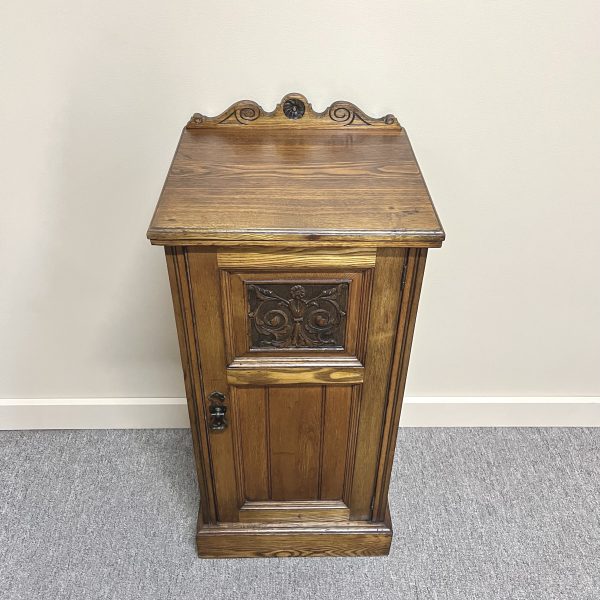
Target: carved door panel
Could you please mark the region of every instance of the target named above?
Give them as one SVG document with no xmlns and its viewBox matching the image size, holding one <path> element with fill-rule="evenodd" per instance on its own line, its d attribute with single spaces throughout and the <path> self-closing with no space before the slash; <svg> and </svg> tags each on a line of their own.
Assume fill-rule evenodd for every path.
<svg viewBox="0 0 600 600">
<path fill-rule="evenodd" d="M 194 394 L 197 445 L 206 484 L 202 491 L 202 515 L 207 522 L 330 521 L 371 518 L 379 455 L 379 442 L 386 404 L 388 371 L 392 363 L 406 251 L 394 250 L 377 258 L 373 249 L 235 251 L 191 248 L 175 251 L 174 267 L 184 271 L 188 289 L 183 289 L 181 273 L 175 275 L 181 296 L 189 295 L 190 326 L 186 332 L 188 349 L 192 343 L 199 365 L 190 364 L 188 394 Z M 377 337 L 369 342 L 369 331 Z M 382 288 L 375 298 L 374 288 Z M 380 293 L 385 286 L 392 292 Z"/>
</svg>

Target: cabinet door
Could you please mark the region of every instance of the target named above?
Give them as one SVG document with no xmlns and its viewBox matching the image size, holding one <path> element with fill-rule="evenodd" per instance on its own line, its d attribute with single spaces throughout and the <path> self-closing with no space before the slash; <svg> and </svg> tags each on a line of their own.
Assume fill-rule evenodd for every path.
<svg viewBox="0 0 600 600">
<path fill-rule="evenodd" d="M 180 314 L 178 323 L 201 489 L 203 518 L 209 522 L 329 521 L 364 520 L 383 517 L 374 502 L 385 476 L 385 424 L 398 393 L 399 359 L 402 349 L 402 287 L 410 252 L 402 249 L 333 249 L 315 250 L 285 249 L 249 249 L 245 250 L 186 248 L 168 250 L 172 286 Z"/>
</svg>

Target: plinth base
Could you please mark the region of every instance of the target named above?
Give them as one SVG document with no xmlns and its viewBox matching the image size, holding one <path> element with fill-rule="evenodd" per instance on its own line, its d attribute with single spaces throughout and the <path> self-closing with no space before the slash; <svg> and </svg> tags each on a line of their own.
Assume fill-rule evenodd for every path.
<svg viewBox="0 0 600 600">
<path fill-rule="evenodd" d="M 264 557 L 355 556 L 367 556 L 388 555 L 393 534 L 389 517 L 386 522 L 375 523 L 362 521 L 334 522 L 270 523 L 226 523 L 215 525 L 206 525 L 199 520 L 196 539 L 198 555 L 204 558 Z"/>
</svg>

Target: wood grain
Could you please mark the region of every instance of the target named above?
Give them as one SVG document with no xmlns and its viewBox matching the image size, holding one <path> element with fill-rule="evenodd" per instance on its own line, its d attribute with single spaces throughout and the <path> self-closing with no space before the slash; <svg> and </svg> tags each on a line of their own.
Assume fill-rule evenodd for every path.
<svg viewBox="0 0 600 600">
<path fill-rule="evenodd" d="M 219 249 L 217 256 L 218 267 L 222 269 L 246 269 L 250 270 L 258 268 L 294 270 L 303 270 L 316 268 L 325 269 L 344 269 L 355 268 L 362 269 L 373 268 L 375 264 L 376 250 L 372 248 L 345 248 L 314 249 L 300 248 L 287 248 Z"/>
<path fill-rule="evenodd" d="M 390 373 L 393 366 L 393 354 L 399 316 L 400 298 L 402 287 L 402 275 L 406 254 L 406 250 L 393 248 L 383 248 L 378 250 L 375 272 L 368 333 L 367 355 L 365 359 L 365 374 L 359 419 L 356 454 L 357 458 L 353 476 L 350 499 L 351 517 L 358 520 L 367 520 L 371 518 L 371 504 L 373 499 L 381 435 L 386 407 Z"/>
<path fill-rule="evenodd" d="M 271 502 L 247 502 L 240 508 L 240 522 L 247 523 L 264 522 L 268 523 L 289 522 L 347 522 L 349 518 L 349 508 L 342 502 L 305 501 L 287 502 Z"/>
<path fill-rule="evenodd" d="M 302 387 L 269 387 L 271 488 L 273 500 L 308 500 L 318 498 L 318 488 L 321 430 L 321 411 L 322 391 L 321 386 L 306 386 Z"/>
<path fill-rule="evenodd" d="M 401 410 L 416 319 L 427 254 L 427 249 L 410 250 L 408 257 L 406 283 L 402 291 L 399 323 L 394 352 L 394 366 L 391 372 L 384 428 L 382 434 L 382 445 L 377 472 L 377 480 L 374 497 L 372 518 L 376 520 L 384 518 L 387 508 L 387 499 Z"/>
<path fill-rule="evenodd" d="M 333 500 L 343 498 L 346 463 L 348 459 L 348 445 L 350 433 L 350 424 L 353 388 L 350 386 L 336 387 L 331 386 L 326 388 L 323 411 L 323 434 L 321 454 L 321 466 L 319 498 Z"/>
<path fill-rule="evenodd" d="M 187 249 L 185 256 L 192 308 L 191 321 L 194 327 L 196 348 L 202 365 L 203 417 L 203 427 L 208 428 L 209 394 L 215 390 L 228 395 L 228 388 L 225 370 L 225 355 L 222 312 L 214 308 L 221 306 L 220 285 L 215 253 L 201 248 Z M 239 497 L 236 477 L 232 428 L 227 428 L 219 432 L 213 432 L 208 436 L 212 470 L 213 483 L 217 506 L 217 520 L 237 522 Z"/>
<path fill-rule="evenodd" d="M 397 127 L 372 127 L 320 129 L 290 127 L 258 128 L 251 126 L 234 125 L 184 130 L 148 233 L 152 243 L 171 245 L 225 245 L 320 246 L 415 246 L 433 247 L 441 245 L 444 234 L 405 131 Z"/>
<path fill-rule="evenodd" d="M 188 406 L 200 495 L 200 513 L 204 522 L 209 524 L 217 522 L 217 513 L 216 500 L 212 484 L 212 470 L 207 432 L 205 427 L 201 383 L 201 370 L 195 345 L 195 333 L 193 325 L 190 290 L 186 270 L 184 253 L 182 249 L 166 247 L 165 251 L 173 303 Z"/>
<path fill-rule="evenodd" d="M 236 413 L 237 434 L 239 441 L 241 458 L 242 482 L 244 493 L 244 499 L 256 501 L 270 499 L 270 480 L 268 436 L 268 401 L 267 390 L 261 387 L 255 388 L 232 389 L 232 413 Z"/>
<path fill-rule="evenodd" d="M 391 534 L 349 533 L 338 533 L 334 531 L 309 533 L 293 532 L 286 534 L 271 533 L 267 536 L 263 533 L 248 533 L 240 534 L 237 530 L 230 533 L 223 532 L 218 535 L 208 536 L 203 532 L 197 535 L 198 555 L 203 558 L 244 558 L 323 557 L 342 557 L 381 556 L 388 555 L 392 538 Z"/>
<path fill-rule="evenodd" d="M 295 368 L 308 369 L 322 369 L 327 368 L 343 370 L 357 368 L 363 368 L 364 365 L 354 356 L 343 356 L 338 355 L 332 356 L 326 353 L 324 356 L 318 354 L 310 356 L 281 355 L 277 356 L 266 355 L 261 353 L 247 356 L 237 357 L 228 365 L 228 369 L 240 369 L 244 370 L 249 369 L 291 369 Z"/>
<path fill-rule="evenodd" d="M 390 523 L 334 522 L 263 524 L 258 525 L 245 523 L 208 527 L 199 527 L 196 539 L 199 556 L 207 558 L 252 557 L 300 557 L 323 556 L 367 556 L 388 555 L 392 538 L 392 531 Z"/>
<path fill-rule="evenodd" d="M 297 367 L 284 368 L 280 367 L 254 368 L 245 369 L 241 368 L 227 368 L 227 380 L 230 385 L 240 386 L 306 384 L 317 384 L 342 385 L 362 383 L 364 375 L 364 367 L 328 367 L 316 368 L 312 366 L 307 368 Z"/>
</svg>

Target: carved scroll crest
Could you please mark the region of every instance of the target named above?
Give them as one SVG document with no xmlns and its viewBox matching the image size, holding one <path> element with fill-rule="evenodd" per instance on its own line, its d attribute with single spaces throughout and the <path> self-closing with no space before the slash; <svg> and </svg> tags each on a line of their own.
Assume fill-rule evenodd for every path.
<svg viewBox="0 0 600 600">
<path fill-rule="evenodd" d="M 187 125 L 187 129 L 192 129 L 222 126 L 276 127 L 287 126 L 303 128 L 372 127 L 400 127 L 396 118 L 390 114 L 380 118 L 374 118 L 367 115 L 352 103 L 344 101 L 337 101 L 322 112 L 315 112 L 311 105 L 303 95 L 295 93 L 286 95 L 272 112 L 265 111 L 255 101 L 243 100 L 235 103 L 218 116 L 208 117 L 198 113 L 194 114 Z"/>
</svg>

